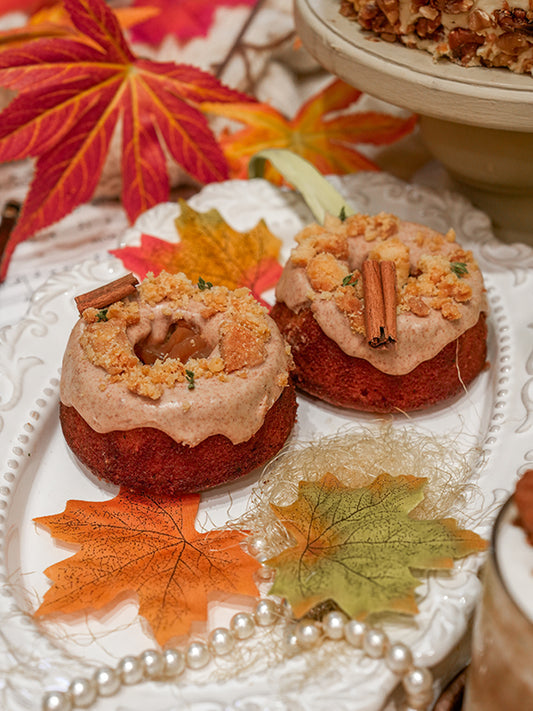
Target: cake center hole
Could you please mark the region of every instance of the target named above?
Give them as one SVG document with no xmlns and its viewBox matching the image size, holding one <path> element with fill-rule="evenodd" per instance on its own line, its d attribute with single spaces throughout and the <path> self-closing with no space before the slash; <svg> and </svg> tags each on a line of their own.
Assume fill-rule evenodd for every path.
<svg viewBox="0 0 533 711">
<path fill-rule="evenodd" d="M 158 360 L 169 358 L 179 359 L 184 364 L 191 358 L 207 358 L 213 349 L 196 329 L 183 319 L 171 325 L 163 341 L 155 341 L 151 333 L 135 346 L 135 353 L 143 364 L 152 365 Z"/>
</svg>

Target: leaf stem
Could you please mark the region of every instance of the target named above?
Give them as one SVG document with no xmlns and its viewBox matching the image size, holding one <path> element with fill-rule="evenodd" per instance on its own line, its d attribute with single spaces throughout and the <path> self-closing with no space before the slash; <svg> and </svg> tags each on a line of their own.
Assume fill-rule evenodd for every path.
<svg viewBox="0 0 533 711">
<path fill-rule="evenodd" d="M 229 50 L 222 62 L 218 67 L 215 73 L 215 76 L 220 79 L 223 75 L 227 67 L 235 54 L 238 50 L 244 36 L 251 25 L 257 14 L 265 2 L 265 0 L 258 0 L 252 9 Z"/>
</svg>

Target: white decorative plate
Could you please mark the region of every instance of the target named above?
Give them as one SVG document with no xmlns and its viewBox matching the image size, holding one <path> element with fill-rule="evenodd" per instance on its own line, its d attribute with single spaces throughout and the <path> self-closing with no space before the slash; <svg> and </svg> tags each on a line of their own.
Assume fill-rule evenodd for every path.
<svg viewBox="0 0 533 711">
<path fill-rule="evenodd" d="M 31 615 L 49 584 L 42 570 L 71 553 L 66 547 L 55 544 L 47 532 L 34 526 L 33 517 L 61 512 L 68 499 L 103 500 L 115 493 L 85 475 L 68 451 L 58 427 L 58 376 L 65 342 L 77 315 L 72 296 L 112 280 L 125 272 L 120 262 L 110 257 L 100 262 L 88 261 L 51 278 L 35 294 L 26 317 L 19 325 L 0 331 L 0 433 L 2 461 L 0 471 L 0 707 L 6 711 L 37 710 L 44 690 L 66 688 L 70 679 L 105 663 L 113 665 L 125 653 L 139 653 L 155 644 L 138 620 L 134 601 L 125 601 L 108 613 L 60 623 L 34 622 Z M 491 310 L 489 322 L 489 369 L 479 376 L 469 391 L 446 405 L 395 421 L 395 426 L 456 435 L 457 447 L 478 447 L 471 478 L 478 483 L 480 494 L 467 503 L 468 523 L 483 536 L 488 533 L 497 508 L 510 489 L 518 473 L 532 461 L 531 432 L 533 425 L 533 304 L 531 299 L 533 276 L 533 250 L 522 245 L 503 245 L 493 240 L 487 218 L 457 196 L 406 185 L 380 173 L 350 176 L 334 184 L 364 211 L 375 212 L 384 209 L 444 231 L 454 226 L 462 243 L 473 250 L 484 271 Z M 189 672 L 176 683 L 151 683 L 122 688 L 119 695 L 96 702 L 95 711 L 181 711 L 317 711 L 329 708 L 350 711 L 376 711 L 383 708 L 397 681 L 381 661 L 362 657 L 361 652 L 333 646 L 316 668 L 308 657 L 297 657 L 280 666 L 259 665 L 237 678 L 228 674 L 222 682 L 219 669 L 210 668 L 204 673 Z M 461 638 L 480 590 L 477 573 L 481 557 L 468 558 L 450 573 L 432 576 L 421 586 L 420 613 L 412 624 L 392 624 L 389 635 L 411 644 L 418 664 L 432 666 L 444 659 Z M 283 259 L 288 253 L 293 235 L 311 217 L 299 197 L 260 181 L 212 184 L 190 201 L 195 209 L 217 208 L 237 230 L 247 229 L 264 216 L 271 230 L 284 240 Z M 298 423 L 292 441 L 306 441 L 320 435 L 377 422 L 372 416 L 341 412 L 301 396 Z M 258 475 L 258 471 L 229 486 L 203 495 L 199 519 L 220 525 L 243 510 Z M 178 208 L 173 204 L 162 204 L 143 217 L 123 241 L 133 243 L 142 231 L 176 240 L 172 219 Z M 268 659 L 268 648 L 259 657 Z"/>
</svg>

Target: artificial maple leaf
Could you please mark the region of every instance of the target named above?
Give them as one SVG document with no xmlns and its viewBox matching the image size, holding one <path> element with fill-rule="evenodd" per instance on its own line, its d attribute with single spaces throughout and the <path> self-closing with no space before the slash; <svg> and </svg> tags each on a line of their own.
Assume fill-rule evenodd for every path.
<svg viewBox="0 0 533 711">
<path fill-rule="evenodd" d="M 408 514 L 422 499 L 426 479 L 413 477 L 382 474 L 366 487 L 351 489 L 342 485 L 333 475 L 327 475 L 319 482 L 300 482 L 298 498 L 289 507 L 272 506 L 274 512 L 297 543 L 266 563 L 276 569 L 275 582 L 270 592 L 288 598 L 296 616 L 301 617 L 317 604 L 332 599 L 351 617 L 364 617 L 371 612 L 391 611 L 413 614 L 418 611 L 414 590 L 421 582 L 410 569 L 447 569 L 452 567 L 453 560 L 484 549 L 487 545 L 476 533 L 459 529 L 454 519 L 423 521 L 411 518 Z"/>
<path fill-rule="evenodd" d="M 16 90 L 19 94 L 0 115 L 0 162 L 36 157 L 36 171 L 19 219 L 5 251 L 0 273 L 0 279 L 4 279 L 8 261 L 16 245 L 39 230 L 55 222 L 91 197 L 98 183 L 116 124 L 122 119 L 122 170 L 123 182 L 122 203 L 130 219 L 134 220 L 142 211 L 168 198 L 169 186 L 163 142 L 172 157 L 197 180 L 203 183 L 227 178 L 227 165 L 223 153 L 198 106 L 203 101 L 247 101 L 245 96 L 223 86 L 215 77 L 192 66 L 155 62 L 135 57 L 126 42 L 116 17 L 102 0 L 65 0 L 65 7 L 79 35 L 85 36 L 95 47 L 68 36 L 32 39 L 0 52 L 0 85 Z"/>
<path fill-rule="evenodd" d="M 206 621 L 208 597 L 216 591 L 247 595 L 258 594 L 252 576 L 260 564 L 239 547 L 244 534 L 236 531 L 197 532 L 194 523 L 200 499 L 200 495 L 188 495 L 178 499 L 141 495 L 122 490 L 115 498 L 104 502 L 68 501 L 64 513 L 36 518 L 36 522 L 47 527 L 53 536 L 66 542 L 80 544 L 81 548 L 75 555 L 48 568 L 44 573 L 54 582 L 34 615 L 38 617 L 54 613 L 70 613 L 100 609 L 112 602 L 123 592 L 137 593 L 140 614 L 147 620 L 158 643 L 162 645 L 175 636 L 188 633 L 192 621 Z"/>
<path fill-rule="evenodd" d="M 197 212 L 184 201 L 180 200 L 181 212 L 175 223 L 180 237 L 180 243 L 172 243 L 147 235 L 141 235 L 141 246 L 130 246 L 111 251 L 123 262 L 126 268 L 144 278 L 148 272 L 158 273 L 163 270 L 173 273 L 183 272 L 195 283 L 201 278 L 216 285 L 226 286 L 231 289 L 244 286 L 249 288 L 258 300 L 265 290 L 275 285 L 281 273 L 281 267 L 278 260 L 281 241 L 271 233 L 262 219 L 249 231 L 239 232 L 231 227 L 214 208 L 204 213 Z"/>
<path fill-rule="evenodd" d="M 231 177 L 244 178 L 247 174 L 247 166 L 252 155 L 264 149 L 281 148 L 288 149 L 305 158 L 324 174 L 343 174 L 365 170 L 379 170 L 375 163 L 354 148 L 358 144 L 384 145 L 394 142 L 412 131 L 417 121 L 415 115 L 405 119 L 377 112 L 362 112 L 340 113 L 358 101 L 363 93 L 340 80 L 336 80 L 303 104 L 293 119 L 288 119 L 270 105 L 257 103 L 253 105 L 233 104 L 227 106 L 203 105 L 206 111 L 246 124 L 247 128 L 232 133 L 226 129 L 218 139 L 229 161 Z"/>
<path fill-rule="evenodd" d="M 132 33 L 132 37 L 137 41 L 144 42 L 157 47 L 167 35 L 172 34 L 182 43 L 196 37 L 205 37 L 212 25 L 217 7 L 250 6 L 256 5 L 257 0 L 134 0 L 134 7 L 142 7 L 146 6 L 158 8 L 160 12 L 157 16 L 137 26 Z"/>
</svg>

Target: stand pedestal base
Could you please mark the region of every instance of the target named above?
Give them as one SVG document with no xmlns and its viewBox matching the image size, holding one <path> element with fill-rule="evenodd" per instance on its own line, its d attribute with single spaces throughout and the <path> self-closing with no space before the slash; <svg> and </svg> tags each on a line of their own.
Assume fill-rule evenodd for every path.
<svg viewBox="0 0 533 711">
<path fill-rule="evenodd" d="M 423 115 L 420 120 L 421 135 L 429 150 L 447 169 L 455 184 L 456 189 L 491 217 L 496 235 L 508 242 L 518 241 L 533 244 L 533 134 L 517 131 L 510 131 L 465 125 Z"/>
</svg>

